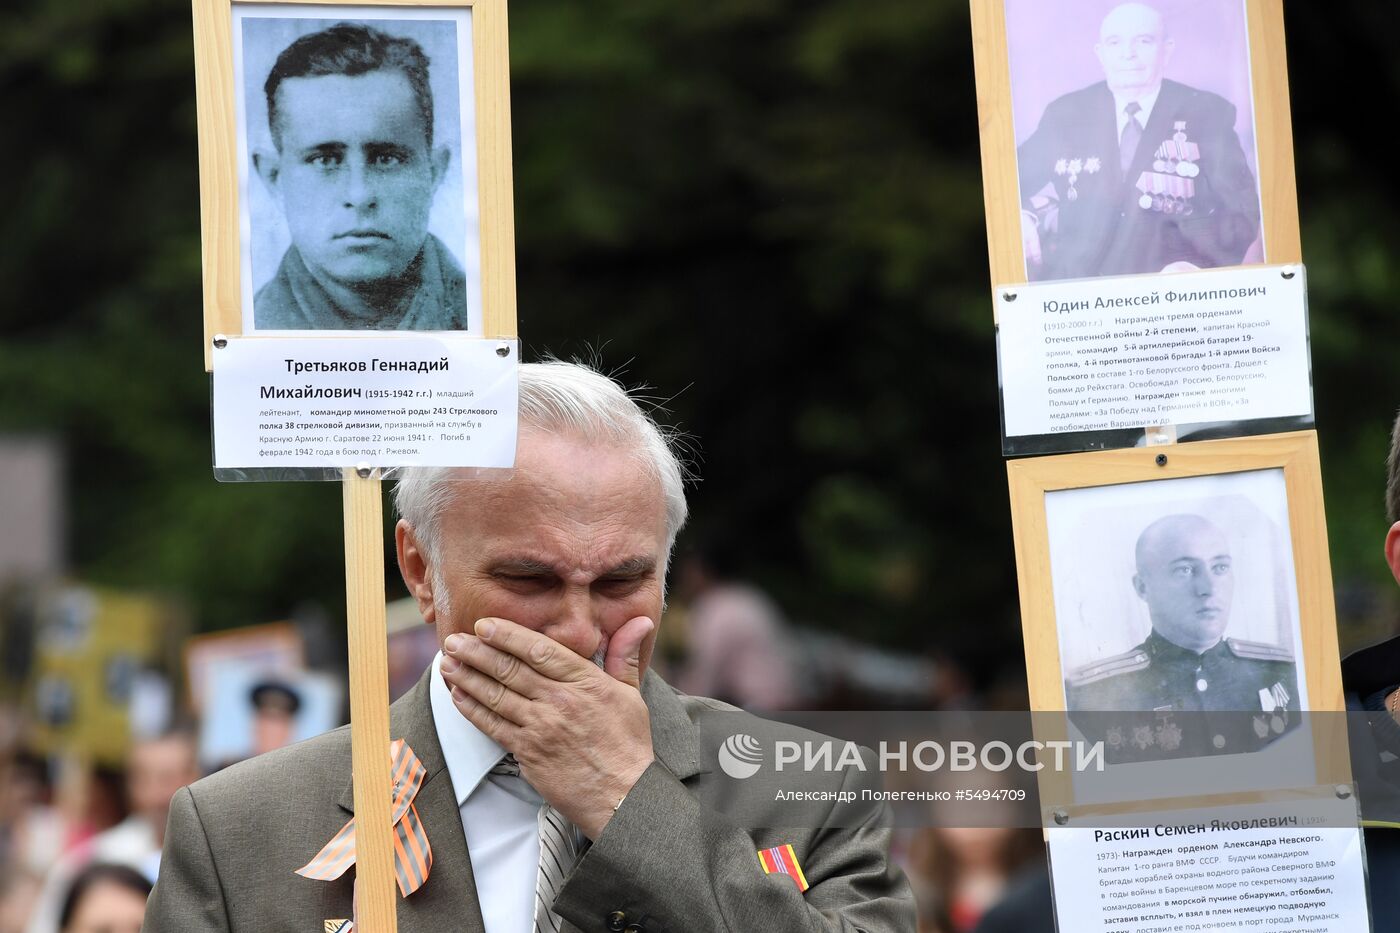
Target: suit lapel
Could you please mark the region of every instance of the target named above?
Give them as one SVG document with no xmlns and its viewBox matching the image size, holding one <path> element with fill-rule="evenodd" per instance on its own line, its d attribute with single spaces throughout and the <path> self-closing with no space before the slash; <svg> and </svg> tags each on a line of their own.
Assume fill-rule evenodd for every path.
<svg viewBox="0 0 1400 933">
<path fill-rule="evenodd" d="M 431 667 L 414 687 L 390 707 L 391 738 L 403 738 L 425 766 L 428 774 L 414 802 L 428 834 L 434 861 L 427 882 L 408 899 L 398 899 L 398 917 L 402 929 L 451 929 L 471 933 L 485 933 L 474 878 L 455 794 L 433 721 L 428 690 Z M 647 671 L 641 691 L 649 709 L 654 752 L 658 760 L 678 779 L 684 781 L 701 772 L 698 731 L 675 692 L 655 673 Z M 353 785 L 347 780 L 339 804 L 348 813 L 353 813 Z M 584 933 L 566 921 L 562 929 L 567 933 Z"/>
<path fill-rule="evenodd" d="M 409 930 L 450 929 L 473 933 L 485 933 L 459 809 L 433 720 L 428 689 L 431 666 L 414 688 L 390 706 L 390 739 L 403 738 L 425 766 L 427 774 L 414 802 L 427 833 L 433 856 L 433 864 L 426 883 L 407 898 L 399 898 L 397 912 L 401 928 Z M 339 804 L 348 812 L 353 813 L 353 786 L 347 782 Z"/>
<path fill-rule="evenodd" d="M 643 680 L 641 692 L 649 710 L 654 755 L 678 779 L 684 781 L 702 771 L 699 754 L 699 731 L 673 689 L 649 669 Z"/>
<path fill-rule="evenodd" d="M 1090 109 L 1094 122 L 1089 129 L 1089 138 L 1093 140 L 1093 152 L 1078 155 L 1098 155 L 1101 165 L 1100 171 L 1106 173 L 1105 184 L 1110 179 L 1122 179 L 1119 152 L 1120 152 L 1115 99 L 1105 83 L 1101 82 L 1097 87 L 1101 102 Z"/>
</svg>

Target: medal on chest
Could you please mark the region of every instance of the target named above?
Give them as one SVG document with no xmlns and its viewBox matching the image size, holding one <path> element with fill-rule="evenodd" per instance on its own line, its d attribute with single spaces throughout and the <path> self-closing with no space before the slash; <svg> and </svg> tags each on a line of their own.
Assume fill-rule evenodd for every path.
<svg viewBox="0 0 1400 933">
<path fill-rule="evenodd" d="M 1258 690 L 1261 709 L 1267 715 L 1266 728 L 1276 734 L 1281 734 L 1288 726 L 1290 717 L 1289 704 L 1291 696 L 1286 687 L 1280 682 L 1276 682 L 1270 687 Z M 1265 721 L 1264 715 L 1255 718 L 1261 722 Z"/>
<path fill-rule="evenodd" d="M 1102 164 L 1100 158 L 1096 156 L 1092 156 L 1085 158 L 1072 158 L 1064 157 L 1057 159 L 1054 168 L 1056 175 L 1066 178 L 1066 200 L 1075 201 L 1078 197 L 1077 183 L 1081 174 L 1091 175 L 1100 171 Z"/>
<path fill-rule="evenodd" d="M 1186 121 L 1175 121 L 1175 132 L 1171 139 L 1163 141 L 1154 154 L 1152 170 L 1141 172 L 1135 187 L 1141 192 L 1137 202 L 1141 209 L 1161 213 L 1186 216 L 1192 214 L 1195 191 L 1193 179 L 1199 175 L 1200 150 L 1197 144 L 1189 140 L 1186 131 Z"/>
<path fill-rule="evenodd" d="M 1153 171 L 1162 173 L 1173 174 L 1185 178 L 1194 178 L 1200 173 L 1198 164 L 1200 153 L 1198 145 L 1188 139 L 1186 132 L 1186 121 L 1175 121 L 1174 126 L 1175 132 L 1172 138 L 1163 142 L 1154 154 Z"/>
</svg>

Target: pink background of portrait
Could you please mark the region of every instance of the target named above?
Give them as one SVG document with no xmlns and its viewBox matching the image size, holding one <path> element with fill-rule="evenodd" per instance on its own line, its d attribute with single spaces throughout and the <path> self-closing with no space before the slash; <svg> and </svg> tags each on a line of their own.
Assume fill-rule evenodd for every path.
<svg viewBox="0 0 1400 933">
<path fill-rule="evenodd" d="M 1016 143 L 1020 145 L 1035 130 L 1046 105 L 1061 95 L 1103 80 L 1103 70 L 1094 51 L 1101 21 L 1122 0 L 1005 0 L 1007 37 Z M 1167 78 L 1221 95 L 1237 107 L 1236 127 L 1251 170 L 1257 172 L 1246 17 L 1243 0 L 1165 0 L 1149 4 L 1162 12 L 1175 47 L 1164 73 Z"/>
</svg>

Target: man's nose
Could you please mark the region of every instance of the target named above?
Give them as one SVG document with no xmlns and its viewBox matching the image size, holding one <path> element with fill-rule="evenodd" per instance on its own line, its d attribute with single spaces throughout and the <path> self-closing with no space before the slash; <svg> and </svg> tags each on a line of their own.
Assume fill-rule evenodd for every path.
<svg viewBox="0 0 1400 933">
<path fill-rule="evenodd" d="M 1214 581 L 1209 573 L 1200 573 L 1195 578 L 1195 590 L 1198 596 L 1208 596 L 1212 594 L 1214 589 Z"/>
<path fill-rule="evenodd" d="M 588 586 L 566 586 L 559 605 L 546 633 L 553 639 L 583 657 L 591 657 L 599 644 L 602 632 L 601 621 L 595 614 L 592 595 Z"/>
<path fill-rule="evenodd" d="M 377 201 L 377 193 L 369 167 L 362 159 L 351 159 L 347 161 L 347 169 L 345 189 L 345 207 L 357 209 L 374 206 Z"/>
</svg>

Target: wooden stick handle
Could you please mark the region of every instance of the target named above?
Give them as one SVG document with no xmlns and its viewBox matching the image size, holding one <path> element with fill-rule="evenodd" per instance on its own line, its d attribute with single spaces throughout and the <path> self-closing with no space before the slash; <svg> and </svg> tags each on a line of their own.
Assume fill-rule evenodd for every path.
<svg viewBox="0 0 1400 933">
<path fill-rule="evenodd" d="M 384 574 L 381 481 L 377 471 L 365 479 L 349 468 L 344 472 L 343 491 L 353 782 L 356 831 L 356 933 L 397 933 L 395 881 L 392 860 L 391 775 L 388 700 L 387 644 Z"/>
</svg>

